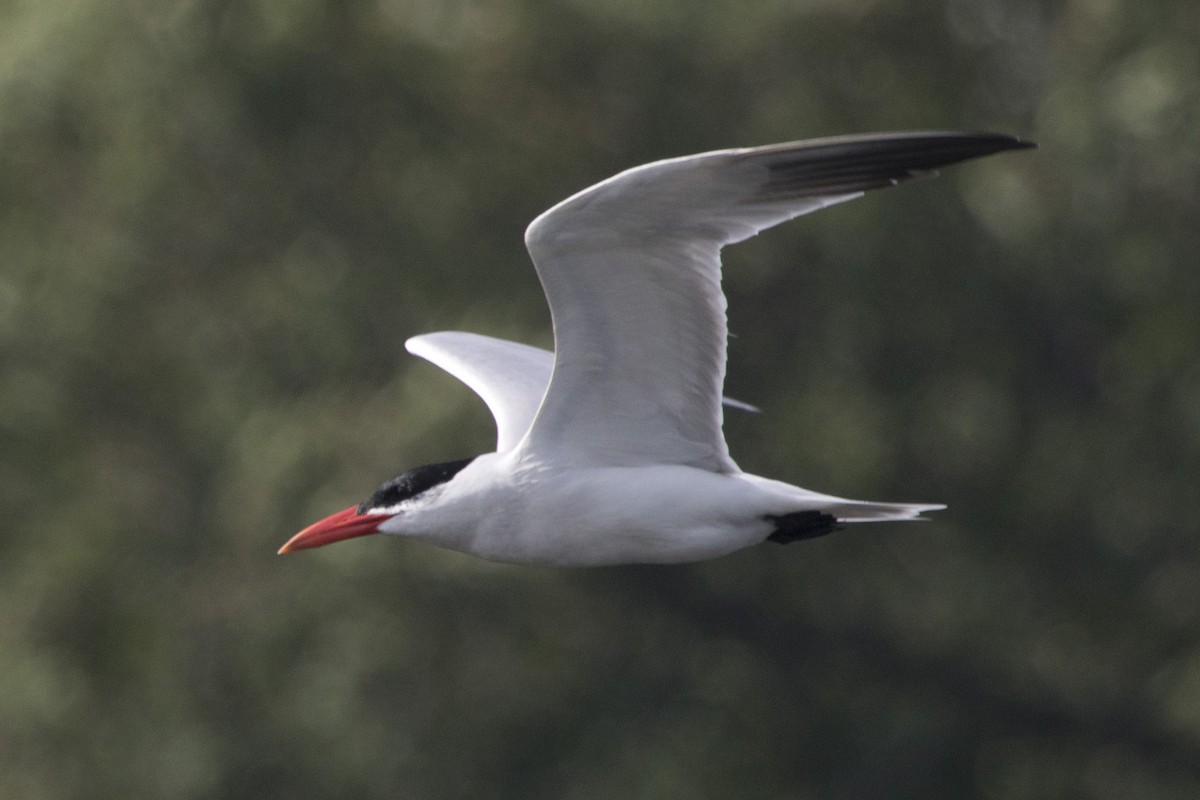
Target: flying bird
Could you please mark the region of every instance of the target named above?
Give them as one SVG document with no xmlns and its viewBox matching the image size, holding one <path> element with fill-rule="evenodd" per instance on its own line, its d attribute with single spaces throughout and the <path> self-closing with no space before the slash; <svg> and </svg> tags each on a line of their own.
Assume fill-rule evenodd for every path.
<svg viewBox="0 0 1200 800">
<path fill-rule="evenodd" d="M 480 396 L 495 417 L 496 451 L 463 460 L 415 467 L 388 481 L 364 501 L 305 528 L 280 548 L 280 554 L 374 533 L 402 536 L 497 561 L 565 566 L 690 562 L 718 557 L 766 541 L 787 543 L 826 535 L 850 523 L 913 519 L 944 505 L 868 502 L 827 495 L 741 471 L 730 455 L 722 430 L 727 334 L 720 250 L 786 220 L 974 158 L 1035 145 L 1017 138 L 993 133 L 904 132 L 847 136 L 713 152 L 659 161 L 624 171 L 558 203 L 529 224 L 524 238 L 551 309 L 555 352 L 463 331 L 425 334 L 406 341 L 406 349 L 453 374 Z"/>
</svg>

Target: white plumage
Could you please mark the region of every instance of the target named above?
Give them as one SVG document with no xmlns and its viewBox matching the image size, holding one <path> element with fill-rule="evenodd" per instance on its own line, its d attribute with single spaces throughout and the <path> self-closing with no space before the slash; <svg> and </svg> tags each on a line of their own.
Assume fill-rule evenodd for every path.
<svg viewBox="0 0 1200 800">
<path fill-rule="evenodd" d="M 720 286 L 720 249 L 785 220 L 967 159 L 1032 145 L 1004 135 L 969 133 L 901 133 L 847 137 L 710 153 L 657 162 L 625 171 L 563 201 L 533 220 L 525 239 L 549 302 L 554 325 L 555 353 L 471 333 L 445 332 L 413 337 L 407 349 L 457 376 L 483 399 L 497 421 L 497 451 L 471 460 L 416 468 L 388 482 L 367 501 L 308 527 L 285 545 L 281 553 L 374 532 L 402 535 L 497 560 L 564 565 L 683 562 L 710 558 L 770 539 L 785 542 L 825 535 L 847 522 L 910 519 L 941 505 L 874 503 L 828 496 L 742 472 L 730 457 L 721 429 L 726 347 L 725 299 Z"/>
</svg>

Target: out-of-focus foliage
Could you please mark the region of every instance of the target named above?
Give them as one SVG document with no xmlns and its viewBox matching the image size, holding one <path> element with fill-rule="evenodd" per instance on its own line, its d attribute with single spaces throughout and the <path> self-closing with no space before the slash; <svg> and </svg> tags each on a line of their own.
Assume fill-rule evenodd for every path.
<svg viewBox="0 0 1200 800">
<path fill-rule="evenodd" d="M 1200 12 L 1194 0 L 954 0 L 920 3 L 713 0 L 376 0 L 272 2 L 58 0 L 0 5 L 0 796 L 15 798 L 511 797 L 516 798 L 1194 798 L 1200 795 Z M 381 536 L 278 560 L 273 551 L 299 526 L 359 499 L 401 468 L 487 450 L 493 434 L 484 408 L 459 384 L 401 351 L 406 335 L 457 327 L 549 345 L 549 316 L 520 242 L 523 224 L 553 202 L 624 167 L 665 156 L 821 135 L 905 128 L 997 129 L 1038 140 L 1040 151 L 1001 156 L 806 218 L 727 252 L 732 340 L 729 392 L 766 410 L 729 419 L 732 451 L 745 468 L 847 496 L 950 503 L 933 523 L 854 530 L 805 545 L 761 547 L 698 566 L 559 571 L 501 566 Z"/>
</svg>

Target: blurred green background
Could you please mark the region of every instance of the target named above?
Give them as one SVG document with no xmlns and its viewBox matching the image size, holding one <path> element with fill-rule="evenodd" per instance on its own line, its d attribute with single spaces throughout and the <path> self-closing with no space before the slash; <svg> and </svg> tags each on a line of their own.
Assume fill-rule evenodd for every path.
<svg viewBox="0 0 1200 800">
<path fill-rule="evenodd" d="M 942 0 L 938 2 L 681 0 L 17 1 L 0 3 L 0 790 L 3 798 L 1079 798 L 1200 798 L 1200 7 L 1192 0 Z M 483 405 L 453 379 L 402 351 L 407 335 L 460 328 L 549 346 L 549 315 L 521 243 L 524 224 L 554 201 L 628 166 L 668 156 L 823 135 L 909 128 L 990 129 L 1035 139 L 1041 150 L 993 157 L 788 224 L 725 253 L 732 339 L 728 392 L 765 410 L 728 419 L 732 452 L 745 469 L 847 497 L 949 503 L 932 523 L 860 528 L 803 545 L 758 547 L 705 565 L 564 570 L 509 567 L 382 536 L 279 559 L 274 550 L 303 525 L 361 499 L 401 469 L 490 450 L 494 430 Z"/>
</svg>

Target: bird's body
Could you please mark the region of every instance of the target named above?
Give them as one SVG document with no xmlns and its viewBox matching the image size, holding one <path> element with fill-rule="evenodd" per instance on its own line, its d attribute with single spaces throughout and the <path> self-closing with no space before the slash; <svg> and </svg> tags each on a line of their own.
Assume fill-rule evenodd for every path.
<svg viewBox="0 0 1200 800">
<path fill-rule="evenodd" d="M 738 475 L 725 475 L 680 465 L 562 469 L 552 463 L 524 462 L 510 453 L 481 455 L 446 484 L 438 504 L 421 503 L 400 517 L 404 535 L 493 560 L 558 565 L 595 565 L 623 563 L 635 552 L 639 562 L 650 563 L 693 561 L 719 556 L 764 540 L 771 531 L 770 523 L 761 516 L 769 507 L 781 512 L 787 504 L 769 496 Z M 389 533 L 389 521 L 382 522 L 379 532 Z"/>
<path fill-rule="evenodd" d="M 497 561 L 575 566 L 627 563 L 633 553 L 639 563 L 676 563 L 711 559 L 766 540 L 778 527 L 772 518 L 805 511 L 818 511 L 845 520 L 860 512 L 855 505 L 867 505 L 866 513 L 908 517 L 940 506 L 878 506 L 825 496 L 742 472 L 720 473 L 683 465 L 609 466 L 571 468 L 510 453 L 482 454 L 433 492 L 438 494 L 394 507 L 396 513 L 378 525 L 379 533 L 395 533 Z"/>
<path fill-rule="evenodd" d="M 475 334 L 446 332 L 414 337 L 407 348 L 458 376 L 484 399 L 498 423 L 497 452 L 409 471 L 386 483 L 368 500 L 308 527 L 285 545 L 282 553 L 374 532 L 405 536 L 498 561 L 569 566 L 633 563 L 678 563 L 714 558 L 769 539 L 784 542 L 824 535 L 844 523 L 912 519 L 941 505 L 876 503 L 833 497 L 742 472 L 730 456 L 721 429 L 726 336 L 719 250 L 777 223 L 965 159 L 1030 145 L 996 134 L 904 133 L 851 137 L 717 152 L 658 162 L 623 172 L 558 204 L 531 223 L 525 238 L 550 303 L 555 329 L 555 353 Z"/>
</svg>

